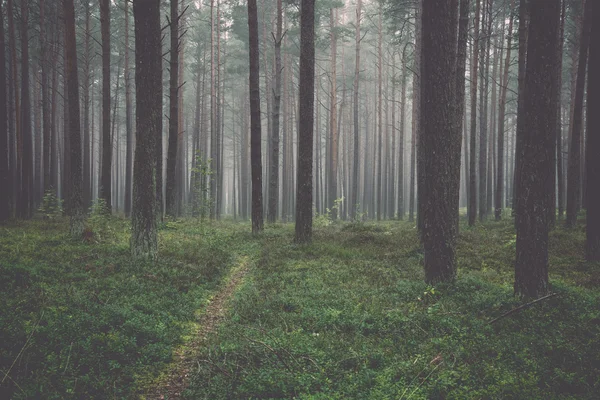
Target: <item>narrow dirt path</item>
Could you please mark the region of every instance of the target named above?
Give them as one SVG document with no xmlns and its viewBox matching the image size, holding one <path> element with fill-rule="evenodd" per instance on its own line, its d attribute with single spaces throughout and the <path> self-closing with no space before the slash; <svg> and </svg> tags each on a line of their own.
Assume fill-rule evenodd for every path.
<svg viewBox="0 0 600 400">
<path fill-rule="evenodd" d="M 199 317 L 196 331 L 192 333 L 192 338 L 176 350 L 172 364 L 168 367 L 168 371 L 158 380 L 154 384 L 146 393 L 142 394 L 141 398 L 148 400 L 168 400 L 181 398 L 181 394 L 189 385 L 190 374 L 200 348 L 204 345 L 209 335 L 213 333 L 221 322 L 226 316 L 228 309 L 228 304 L 233 295 L 242 283 L 244 278 L 248 271 L 248 257 L 243 257 L 224 280 L 225 284 L 215 293 L 204 311 Z"/>
</svg>

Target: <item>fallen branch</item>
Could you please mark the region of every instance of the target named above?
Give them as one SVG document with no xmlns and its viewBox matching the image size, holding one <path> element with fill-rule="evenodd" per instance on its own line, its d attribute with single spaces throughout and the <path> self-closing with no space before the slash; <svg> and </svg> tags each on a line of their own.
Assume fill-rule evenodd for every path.
<svg viewBox="0 0 600 400">
<path fill-rule="evenodd" d="M 547 299 L 558 295 L 558 293 L 552 293 L 550 294 L 542 297 L 535 300 L 522 305 L 511 310 L 505 313 L 489 322 L 489 324 L 493 324 L 499 320 L 510 315 L 530 306 L 537 303 Z"/>
</svg>

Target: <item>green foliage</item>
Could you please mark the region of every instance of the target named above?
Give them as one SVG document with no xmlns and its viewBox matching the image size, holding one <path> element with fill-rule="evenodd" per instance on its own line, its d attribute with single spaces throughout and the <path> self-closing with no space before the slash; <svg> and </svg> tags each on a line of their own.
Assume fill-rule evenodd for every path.
<svg viewBox="0 0 600 400">
<path fill-rule="evenodd" d="M 87 221 L 89 233 L 90 231 L 96 240 L 107 241 L 115 238 L 116 234 L 115 229 L 116 225 L 110 222 L 115 219 L 109 211 L 105 200 L 101 198 L 97 198 L 91 205 L 90 210 L 89 217 Z"/>
<path fill-rule="evenodd" d="M 315 228 L 313 245 L 292 245 L 293 232 L 284 225 L 271 227 L 252 276 L 236 296 L 229 321 L 225 323 L 201 355 L 191 388 L 186 393 L 186 398 L 275 398 L 330 399 L 522 398 L 533 399 L 568 398 L 594 398 L 600 387 L 600 311 L 598 307 L 600 292 L 573 286 L 581 275 L 552 268 L 553 290 L 561 294 L 489 325 L 489 321 L 520 305 L 512 292 L 512 260 L 515 251 L 508 243 L 515 238 L 511 221 L 491 223 L 470 230 L 462 225 L 458 252 L 459 276 L 455 284 L 432 287 L 423 283 L 422 254 L 413 224 L 402 222 L 334 224 Z M 560 264 L 575 256 L 582 260 L 582 237 L 559 229 L 551 234 L 552 263 Z M 595 273 L 590 269 L 584 273 L 591 277 Z M 564 248 L 576 248 L 565 254 Z"/>
<path fill-rule="evenodd" d="M 192 200 L 190 206 L 190 212 L 191 216 L 198 218 L 203 222 L 209 214 L 211 209 L 214 205 L 210 195 L 210 189 L 209 182 L 214 172 L 211 167 L 212 159 L 203 160 L 200 151 L 197 151 L 194 168 L 192 170 Z"/>
<path fill-rule="evenodd" d="M 33 221 L 11 226 L 0 235 L 0 382 L 0 398 L 7 399 L 131 399 L 171 361 L 174 348 L 182 344 L 182 338 L 190 332 L 196 310 L 203 307 L 215 286 L 234 260 L 235 230 L 200 229 L 196 223 L 187 222 L 178 224 L 175 229 L 161 232 L 159 262 L 131 262 L 129 250 L 128 221 L 116 218 L 106 218 L 107 230 L 115 233 L 110 241 L 76 242 L 69 240 L 68 222 L 64 217 L 51 226 L 41 221 Z M 102 212 L 93 213 L 99 219 Z"/>
<path fill-rule="evenodd" d="M 42 203 L 39 208 L 38 211 L 43 215 L 44 219 L 51 220 L 55 220 L 63 216 L 63 201 L 56 194 L 54 190 L 47 190 L 44 194 L 42 201 Z"/>
</svg>

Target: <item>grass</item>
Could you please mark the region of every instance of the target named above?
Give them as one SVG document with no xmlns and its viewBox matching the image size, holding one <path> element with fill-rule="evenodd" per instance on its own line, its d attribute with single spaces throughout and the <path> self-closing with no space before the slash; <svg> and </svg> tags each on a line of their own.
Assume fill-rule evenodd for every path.
<svg viewBox="0 0 600 400">
<path fill-rule="evenodd" d="M 455 284 L 432 287 L 423 284 L 422 257 L 414 226 L 405 222 L 387 222 L 375 224 L 340 224 L 316 229 L 313 245 L 292 245 L 293 227 L 280 225 L 266 229 L 261 258 L 233 302 L 231 316 L 201 355 L 198 371 L 185 395 L 190 399 L 261 398 L 346 399 L 513 398 L 518 399 L 595 398 L 600 388 L 600 316 L 597 266 L 582 261 L 584 236 L 581 229 L 569 231 L 558 229 L 551 234 L 551 277 L 553 288 L 559 295 L 490 325 L 490 320 L 521 304 L 512 296 L 514 247 L 514 231 L 511 222 L 491 222 L 471 228 L 462 225 L 458 253 L 459 273 Z"/>
<path fill-rule="evenodd" d="M 120 219 L 90 219 L 94 236 L 85 243 L 70 240 L 67 220 L 18 222 L 0 228 L 0 382 L 0 398 L 78 398 L 119 399 L 134 398 L 166 372 L 176 350 L 184 346 L 196 329 L 197 316 L 240 257 L 248 257 L 250 271 L 232 300 L 229 316 L 198 352 L 198 363 L 184 396 L 191 399 L 284 398 L 315 399 L 492 399 L 593 399 L 600 390 L 600 265 L 583 261 L 584 230 L 556 228 L 550 235 L 551 280 L 556 296 L 489 325 L 490 321 L 521 304 L 512 294 L 515 236 L 512 221 L 490 222 L 470 228 L 462 223 L 458 252 L 458 277 L 455 283 L 431 287 L 423 283 L 422 254 L 414 225 L 407 222 L 317 224 L 312 245 L 293 245 L 293 224 L 268 225 L 259 239 L 251 236 L 249 223 L 222 222 L 206 226 L 190 220 L 166 223 L 160 230 L 160 261 L 156 263 L 132 263 L 129 258 L 129 223 Z"/>
<path fill-rule="evenodd" d="M 68 222 L 64 220 L 20 222 L 0 228 L 0 382 L 0 398 L 43 398 L 48 399 L 71 398 L 123 399 L 133 397 L 137 390 L 153 380 L 171 359 L 173 350 L 192 328 L 195 310 L 201 309 L 237 255 L 235 230 L 218 230 L 191 222 L 166 224 L 160 232 L 160 261 L 156 263 L 133 263 L 129 256 L 129 224 L 122 219 L 91 218 L 94 237 L 86 243 L 72 241 L 68 234 Z"/>
</svg>

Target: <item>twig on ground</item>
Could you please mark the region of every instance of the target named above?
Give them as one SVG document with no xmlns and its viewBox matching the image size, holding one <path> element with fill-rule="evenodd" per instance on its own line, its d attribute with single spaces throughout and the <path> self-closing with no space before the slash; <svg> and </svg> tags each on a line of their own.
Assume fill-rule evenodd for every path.
<svg viewBox="0 0 600 400">
<path fill-rule="evenodd" d="M 490 321 L 489 324 L 493 324 L 499 320 L 510 315 L 530 306 L 537 303 L 547 299 L 558 295 L 558 293 L 552 293 L 550 294 L 542 297 L 535 300 L 522 305 L 515 308 Z"/>
</svg>

